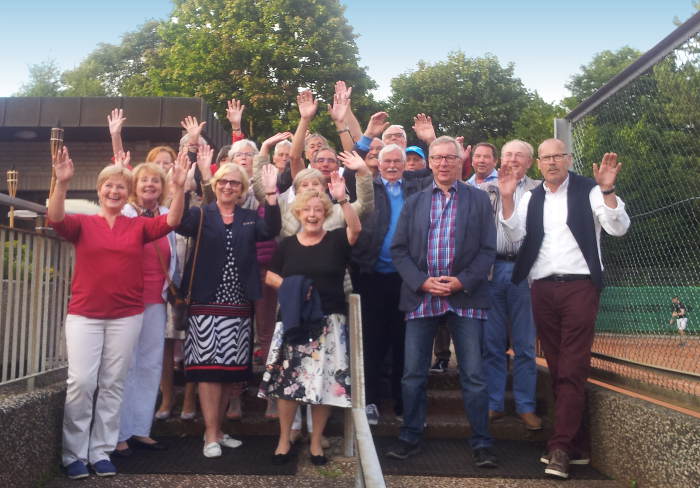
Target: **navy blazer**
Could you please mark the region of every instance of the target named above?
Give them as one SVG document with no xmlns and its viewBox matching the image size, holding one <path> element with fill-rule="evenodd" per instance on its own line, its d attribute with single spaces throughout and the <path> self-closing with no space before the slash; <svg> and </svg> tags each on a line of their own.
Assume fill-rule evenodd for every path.
<svg viewBox="0 0 700 488">
<path fill-rule="evenodd" d="M 279 206 L 265 205 L 265 219 L 258 216 L 257 211 L 236 206 L 234 210 L 233 230 L 234 240 L 234 253 L 239 274 L 239 278 L 247 300 L 254 301 L 261 297 L 260 273 L 256 255 L 256 241 L 270 240 L 280 233 L 281 225 Z M 225 227 L 218 208 L 215 202 L 201 207 L 204 211 L 204 222 L 192 289 L 192 300 L 201 303 L 208 303 L 213 300 L 225 266 Z M 180 225 L 176 230 L 180 235 L 196 238 L 200 216 L 200 207 L 191 207 L 185 214 Z M 191 273 L 194 239 L 186 262 L 181 287 L 183 296 L 186 295 Z"/>
<path fill-rule="evenodd" d="M 496 255 L 496 230 L 489 198 L 486 192 L 457 181 L 457 204 L 455 242 L 455 254 L 452 269 L 452 276 L 456 276 L 462 284 L 464 289 L 449 296 L 448 300 L 453 307 L 480 308 L 489 308 L 488 276 Z M 419 306 L 424 294 L 420 287 L 429 277 L 427 270 L 427 246 L 430 223 L 430 211 L 433 188 L 432 186 L 408 198 L 403 207 L 398 223 L 391 249 L 394 264 L 403 279 L 399 308 L 405 312 L 412 312 Z"/>
</svg>

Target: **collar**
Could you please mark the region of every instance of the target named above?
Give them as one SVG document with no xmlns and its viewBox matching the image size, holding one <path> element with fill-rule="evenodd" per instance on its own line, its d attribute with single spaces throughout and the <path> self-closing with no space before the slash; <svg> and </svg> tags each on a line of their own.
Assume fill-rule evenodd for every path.
<svg viewBox="0 0 700 488">
<path fill-rule="evenodd" d="M 563 183 L 557 188 L 556 193 L 558 193 L 562 190 L 567 192 L 569 181 L 569 176 L 567 172 L 567 176 Z M 546 193 L 554 193 L 548 186 L 546 182 L 547 181 L 543 181 L 542 185 Z"/>
<path fill-rule="evenodd" d="M 438 191 L 442 192 L 442 189 L 438 186 L 434 180 L 433 179 L 432 186 L 432 193 L 435 193 L 437 189 Z M 454 194 L 457 190 L 457 181 L 456 181 L 449 187 L 449 192 Z"/>
<path fill-rule="evenodd" d="M 396 182 L 391 182 L 380 176 L 380 178 L 385 187 L 392 183 L 397 183 L 400 185 L 404 184 L 403 183 L 403 179 L 401 178 L 395 181 Z"/>
</svg>

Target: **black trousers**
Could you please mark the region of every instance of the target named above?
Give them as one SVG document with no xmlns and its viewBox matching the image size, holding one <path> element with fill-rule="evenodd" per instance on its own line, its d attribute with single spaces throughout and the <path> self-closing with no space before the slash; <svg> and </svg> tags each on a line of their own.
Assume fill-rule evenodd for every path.
<svg viewBox="0 0 700 488">
<path fill-rule="evenodd" d="M 404 313 L 398 309 L 401 285 L 402 281 L 398 273 L 373 273 L 354 274 L 355 289 L 361 295 L 362 305 L 363 337 L 366 404 L 379 404 L 382 396 L 381 387 L 384 359 L 391 348 L 391 392 L 397 408 L 402 409 L 401 394 L 401 379 L 403 374 L 405 329 Z"/>
</svg>

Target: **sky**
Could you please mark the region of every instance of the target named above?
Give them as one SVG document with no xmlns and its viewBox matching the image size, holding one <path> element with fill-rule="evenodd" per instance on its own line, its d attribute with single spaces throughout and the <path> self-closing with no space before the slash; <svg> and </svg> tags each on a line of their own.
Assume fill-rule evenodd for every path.
<svg viewBox="0 0 700 488">
<path fill-rule="evenodd" d="M 547 102 L 556 102 L 569 95 L 565 87 L 566 82 L 599 52 L 628 45 L 643 52 L 649 49 L 674 30 L 673 18 L 685 20 L 695 13 L 691 0 L 519 0 L 433 0 L 429 2 L 410 0 L 340 0 L 346 7 L 345 15 L 356 34 L 361 63 L 380 87 L 375 91 L 376 98 L 385 99 L 391 94 L 390 81 L 393 77 L 414 69 L 420 59 L 432 63 L 446 59 L 450 51 L 463 50 L 469 58 L 490 53 L 498 57 L 501 64 L 514 63 L 515 73 L 529 90 L 536 90 Z M 122 34 L 134 29 L 147 20 L 167 18 L 172 8 L 171 0 L 122 0 L 115 2 L 76 0 L 49 1 L 43 0 L 2 0 L 0 39 L 3 50 L 0 77 L 0 96 L 12 96 L 28 78 L 28 66 L 53 58 L 62 70 L 74 68 L 101 42 L 118 44 Z"/>
</svg>

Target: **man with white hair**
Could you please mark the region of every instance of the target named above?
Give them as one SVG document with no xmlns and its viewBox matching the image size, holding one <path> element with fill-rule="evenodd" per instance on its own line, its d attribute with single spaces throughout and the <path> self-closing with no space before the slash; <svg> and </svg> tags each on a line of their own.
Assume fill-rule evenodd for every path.
<svg viewBox="0 0 700 488">
<path fill-rule="evenodd" d="M 405 150 L 407 143 L 407 135 L 402 125 L 391 125 L 386 128 L 382 134 L 382 141 L 387 145 L 391 144 L 395 144 L 399 146 Z"/>
<path fill-rule="evenodd" d="M 615 182 L 621 166 L 615 153 L 605 153 L 600 165 L 593 163 L 594 180 L 571 172 L 572 157 L 563 140 L 547 139 L 538 147 L 538 166 L 544 177 L 543 184 L 526 193 L 515 207 L 515 198 L 518 182 L 515 171 L 508 166 L 502 167 L 498 177 L 502 208 L 499 216 L 509 241 L 522 242 L 513 270 L 512 280 L 516 285 L 527 279 L 531 280 L 531 298 L 534 319 L 550 373 L 555 401 L 554 430 L 541 461 L 547 463 L 544 474 L 563 479 L 569 478 L 569 464 L 585 464 L 589 463 L 590 439 L 583 417 L 586 402 L 585 387 L 590 368 L 591 351 L 600 296 L 603 285 L 600 239 L 601 229 L 614 236 L 623 236 L 631 224 L 623 203 L 616 195 Z"/>
<path fill-rule="evenodd" d="M 492 421 L 504 416 L 504 397 L 506 388 L 508 359 L 506 353 L 510 341 L 514 353 L 512 373 L 516 411 L 528 430 L 541 430 L 543 421 L 535 414 L 535 403 L 537 373 L 535 359 L 535 329 L 532 317 L 529 285 L 526 280 L 516 285 L 511 281 L 513 269 L 521 242 L 509 240 L 504 229 L 497 216 L 500 210 L 500 198 L 497 180 L 478 185 L 488 193 L 496 217 L 497 239 L 497 252 L 489 288 L 491 300 L 491 307 L 484 331 L 484 367 L 489 395 L 489 416 Z M 528 142 L 512 139 L 501 148 L 501 166 L 511 170 L 518 182 L 514 197 L 516 206 L 525 193 L 541 184 L 540 180 L 532 180 L 526 174 L 532 164 L 533 148 Z"/>
</svg>

